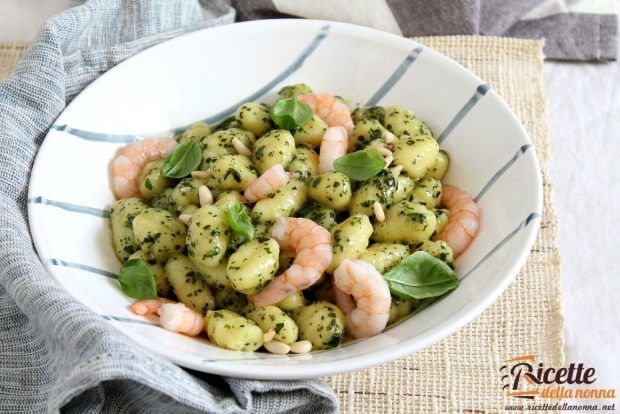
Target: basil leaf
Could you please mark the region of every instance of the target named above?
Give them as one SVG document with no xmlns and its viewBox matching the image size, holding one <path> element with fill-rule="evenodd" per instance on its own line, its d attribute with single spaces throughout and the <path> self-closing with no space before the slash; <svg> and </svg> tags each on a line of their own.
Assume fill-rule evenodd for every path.
<svg viewBox="0 0 620 414">
<path fill-rule="evenodd" d="M 244 205 L 237 203 L 231 207 L 226 216 L 226 219 L 229 225 L 234 232 L 244 237 L 248 240 L 252 240 L 254 237 L 254 228 L 250 218 L 247 213 L 246 208 Z"/>
<path fill-rule="evenodd" d="M 312 117 L 313 112 L 310 106 L 299 101 L 296 97 L 291 97 L 293 98 L 281 99 L 272 107 L 271 114 L 272 120 L 282 129 L 291 130 L 295 129 L 307 121 Z"/>
<path fill-rule="evenodd" d="M 193 141 L 189 141 L 177 146 L 174 151 L 165 158 L 163 168 L 163 173 L 165 177 L 181 179 L 187 176 L 199 166 L 202 160 L 202 154 L 199 145 Z"/>
<path fill-rule="evenodd" d="M 423 251 L 418 251 L 402 260 L 399 264 L 385 273 L 384 277 L 387 282 L 391 292 L 395 295 L 402 298 L 409 298 L 422 299 L 436 297 L 444 294 L 454 289 L 459 285 L 459 281 L 454 271 L 444 262 Z"/>
<path fill-rule="evenodd" d="M 361 181 L 366 180 L 376 175 L 385 167 L 386 163 L 381 153 L 376 150 L 362 150 L 353 152 L 336 159 L 333 164 L 336 171 L 343 173 L 353 180 Z"/>
<path fill-rule="evenodd" d="M 121 289 L 127 296 L 137 299 L 152 299 L 157 298 L 157 293 L 154 278 L 146 262 L 141 259 L 131 259 L 124 263 L 119 274 L 118 279 Z"/>
</svg>

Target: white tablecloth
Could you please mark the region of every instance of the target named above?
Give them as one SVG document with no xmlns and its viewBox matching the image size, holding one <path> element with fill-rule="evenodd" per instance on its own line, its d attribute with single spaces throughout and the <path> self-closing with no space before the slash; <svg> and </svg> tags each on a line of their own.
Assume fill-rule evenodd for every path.
<svg viewBox="0 0 620 414">
<path fill-rule="evenodd" d="M 545 67 L 545 81 L 550 113 L 551 148 L 550 175 L 555 184 L 554 202 L 560 225 L 559 244 L 563 256 L 562 279 L 564 295 L 566 362 L 582 362 L 597 369 L 597 388 L 616 388 L 620 387 L 620 290 L 620 63 L 562 63 L 546 62 Z M 38 28 L 46 18 L 70 5 L 70 0 L 0 0 L 0 40 L 31 40 Z"/>
<path fill-rule="evenodd" d="M 617 388 L 620 384 L 620 225 L 620 61 L 605 64 L 589 63 L 558 63 L 546 62 L 545 67 L 545 87 L 549 101 L 551 158 L 549 172 L 555 184 L 554 204 L 559 220 L 559 245 L 563 256 L 562 279 L 564 298 L 566 363 L 581 362 L 597 369 L 597 388 Z"/>
</svg>

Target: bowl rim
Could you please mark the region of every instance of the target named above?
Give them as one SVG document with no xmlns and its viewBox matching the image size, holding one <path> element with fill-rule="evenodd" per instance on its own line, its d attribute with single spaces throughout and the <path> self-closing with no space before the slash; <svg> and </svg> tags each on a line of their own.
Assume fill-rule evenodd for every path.
<svg viewBox="0 0 620 414">
<path fill-rule="evenodd" d="M 513 257 L 511 267 L 497 280 L 498 284 L 479 301 L 471 305 L 462 312 L 455 314 L 446 319 L 439 325 L 428 329 L 424 332 L 381 351 L 312 365 L 304 365 L 280 366 L 276 369 L 267 369 L 266 365 L 252 364 L 209 364 L 200 359 L 179 357 L 176 353 L 158 349 L 142 335 L 138 334 L 131 328 L 109 321 L 111 325 L 150 351 L 163 357 L 180 366 L 214 374 L 232 376 L 243 378 L 282 380 L 302 379 L 341 374 L 364 369 L 412 354 L 425 348 L 456 332 L 473 320 L 492 304 L 514 279 L 520 270 L 525 264 L 538 232 L 540 221 L 523 229 L 525 233 L 523 247 Z M 206 32 L 210 33 L 217 32 L 222 36 L 239 31 L 250 30 L 277 30 L 289 27 L 295 30 L 307 30 L 315 32 L 318 25 L 329 25 L 342 31 L 341 35 L 377 40 L 400 47 L 421 46 L 463 75 L 481 84 L 485 82 L 460 64 L 447 56 L 429 47 L 400 36 L 369 27 L 340 22 L 309 19 L 268 19 L 204 28 L 181 35 L 145 49 L 126 59 L 104 73 L 85 88 L 64 109 L 59 118 L 75 104 L 80 102 L 79 96 L 87 92 L 93 84 L 120 70 L 144 54 L 167 48 L 178 42 L 183 43 L 189 38 L 202 36 Z M 64 288 L 63 282 L 54 275 L 59 269 L 50 265 L 42 255 L 43 247 L 41 238 L 34 236 L 39 233 L 35 210 L 32 203 L 28 203 L 28 217 L 32 238 L 38 255 L 47 272 Z M 512 118 L 522 139 L 529 144 L 533 144 L 520 120 L 504 100 L 491 88 L 487 94 L 498 105 Z M 543 198 L 543 190 L 541 169 L 537 154 L 532 152 L 536 178 L 535 198 L 536 210 L 542 214 Z M 41 145 L 33 166 L 29 182 L 28 199 L 34 197 L 31 182 L 44 172 L 39 167 L 39 155 L 49 144 L 49 130 Z M 68 291 L 73 296 L 87 307 L 91 307 Z"/>
</svg>

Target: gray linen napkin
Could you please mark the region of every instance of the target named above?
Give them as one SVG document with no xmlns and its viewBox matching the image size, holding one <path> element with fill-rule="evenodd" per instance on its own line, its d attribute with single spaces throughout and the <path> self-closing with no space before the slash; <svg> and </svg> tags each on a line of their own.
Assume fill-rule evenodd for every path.
<svg viewBox="0 0 620 414">
<path fill-rule="evenodd" d="M 318 0 L 232 0 L 232 4 L 237 10 L 237 17 L 239 21 L 283 17 L 298 17 L 341 21 L 370 26 L 404 36 L 453 35 L 483 35 L 541 39 L 545 40 L 544 52 L 547 58 L 562 60 L 587 60 L 603 61 L 616 59 L 617 21 L 616 0 L 512 0 L 360 0 L 350 1 Z"/>
<path fill-rule="evenodd" d="M 170 413 L 175 412 L 262 412 L 328 413 L 337 410 L 338 401 L 330 387 L 320 380 L 294 381 L 257 381 L 213 376 L 184 370 L 144 350 L 67 294 L 45 271 L 34 250 L 28 228 L 26 206 L 28 182 L 32 164 L 46 131 L 71 98 L 107 69 L 138 51 L 187 31 L 234 21 L 234 11 L 222 0 L 205 1 L 203 11 L 195 0 L 92 0 L 56 16 L 47 22 L 12 76 L 0 84 L 0 412 L 122 412 Z"/>
</svg>

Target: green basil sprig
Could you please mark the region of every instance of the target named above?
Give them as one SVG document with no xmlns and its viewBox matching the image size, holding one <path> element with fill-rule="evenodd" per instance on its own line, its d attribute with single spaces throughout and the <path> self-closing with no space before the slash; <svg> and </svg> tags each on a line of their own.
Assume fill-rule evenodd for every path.
<svg viewBox="0 0 620 414">
<path fill-rule="evenodd" d="M 246 207 L 244 205 L 237 203 L 232 206 L 226 215 L 226 219 L 231 229 L 236 233 L 242 236 L 248 240 L 252 240 L 254 237 L 254 228 L 250 218 L 247 213 Z"/>
<path fill-rule="evenodd" d="M 295 96 L 291 98 L 281 99 L 272 107 L 271 114 L 272 120 L 282 129 L 291 130 L 295 129 L 307 121 L 312 117 L 313 112 L 310 106 L 299 101 Z"/>
<path fill-rule="evenodd" d="M 362 150 L 353 152 L 336 159 L 333 164 L 336 171 L 343 173 L 353 180 L 361 181 L 366 180 L 376 175 L 385 167 L 386 163 L 381 153 L 376 150 Z"/>
<path fill-rule="evenodd" d="M 459 281 L 454 271 L 444 262 L 423 251 L 418 251 L 402 260 L 399 264 L 385 273 L 384 278 L 387 282 L 391 292 L 395 295 L 402 298 L 409 298 L 422 299 L 440 296 L 454 289 L 459 285 Z"/>
<path fill-rule="evenodd" d="M 152 299 L 157 298 L 157 293 L 154 278 L 146 262 L 141 259 L 131 259 L 124 263 L 119 274 L 118 279 L 121 289 L 128 297 L 139 299 Z"/>
<path fill-rule="evenodd" d="M 178 179 L 186 177 L 199 166 L 202 160 L 202 154 L 199 145 L 193 141 L 189 141 L 177 146 L 174 151 L 165 158 L 163 168 L 163 173 L 166 177 Z"/>
</svg>

